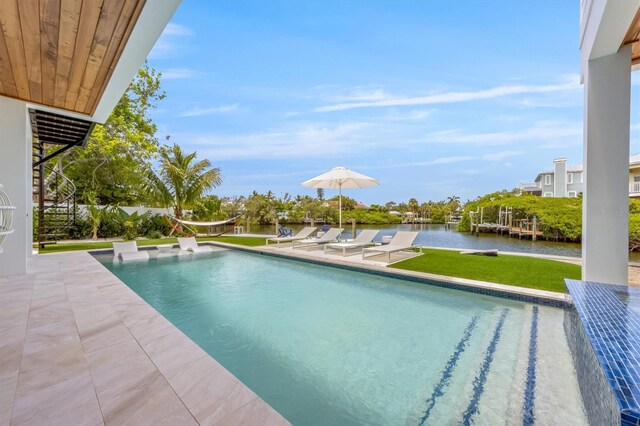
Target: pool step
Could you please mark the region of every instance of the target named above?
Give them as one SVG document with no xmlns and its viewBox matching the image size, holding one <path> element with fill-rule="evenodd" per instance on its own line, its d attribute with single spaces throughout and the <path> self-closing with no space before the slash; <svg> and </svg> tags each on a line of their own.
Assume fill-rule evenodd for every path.
<svg viewBox="0 0 640 426">
<path fill-rule="evenodd" d="M 536 424 L 588 424 L 580 392 L 577 386 L 577 378 L 574 366 L 563 327 L 558 327 L 558 322 L 552 320 L 553 308 L 540 306 L 538 321 L 538 336 L 537 343 L 536 375 L 534 401 L 534 419 Z M 568 386 L 568 382 L 574 382 L 576 386 Z M 553 392 L 544 391 L 549 389 L 557 391 Z M 557 392 L 560 388 L 563 392 Z"/>
<path fill-rule="evenodd" d="M 527 307 L 523 309 L 508 308 L 492 314 L 491 320 L 481 319 L 473 326 L 468 326 L 442 370 L 438 379 L 431 387 L 423 406 L 424 410 L 418 420 L 418 425 L 441 424 L 491 424 L 520 423 L 522 420 L 520 406 L 515 411 L 512 406 L 514 398 L 521 401 L 517 389 L 514 383 L 525 376 L 522 370 L 526 370 L 526 356 L 524 366 L 520 365 L 523 351 L 527 351 L 528 347 L 523 341 L 524 332 L 528 332 L 531 308 Z M 468 328 L 472 328 L 471 332 L 467 333 Z"/>
<path fill-rule="evenodd" d="M 511 392 L 517 369 L 518 353 L 522 338 L 521 332 L 523 323 L 527 321 L 526 309 L 505 308 L 496 322 L 489 343 L 485 346 L 480 364 L 476 370 L 472 383 L 472 389 L 468 396 L 468 403 L 464 411 L 460 414 L 459 423 L 463 425 L 478 424 L 512 424 L 517 419 L 509 418 L 509 405 L 513 397 Z"/>
</svg>

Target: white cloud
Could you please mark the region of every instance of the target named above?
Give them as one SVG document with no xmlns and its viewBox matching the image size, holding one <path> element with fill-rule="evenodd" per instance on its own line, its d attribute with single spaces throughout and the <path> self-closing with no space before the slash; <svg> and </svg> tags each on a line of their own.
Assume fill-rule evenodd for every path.
<svg viewBox="0 0 640 426">
<path fill-rule="evenodd" d="M 485 161 L 498 162 L 504 161 L 507 158 L 524 154 L 524 151 L 504 151 L 495 153 L 485 154 L 480 158 Z"/>
<path fill-rule="evenodd" d="M 523 154 L 523 151 L 504 151 L 500 152 L 492 153 L 477 156 L 464 155 L 441 157 L 426 161 L 408 162 L 394 163 L 370 166 L 368 165 L 359 166 L 360 169 L 378 170 L 379 169 L 393 169 L 413 167 L 421 167 L 439 165 L 447 165 L 465 162 L 475 161 L 479 160 L 497 162 L 502 161 L 507 158 Z M 479 173 L 478 169 L 473 169 L 468 173 L 464 172 L 470 175 Z"/>
<path fill-rule="evenodd" d="M 518 142 L 531 142 L 535 141 L 564 143 L 575 140 L 577 136 L 581 136 L 583 130 L 581 125 L 572 123 L 567 124 L 551 122 L 538 122 L 533 127 L 511 131 L 499 132 L 477 133 L 471 133 L 463 131 L 459 129 L 454 129 L 430 133 L 426 137 L 428 142 L 447 144 L 468 144 L 482 146 L 503 145 Z"/>
<path fill-rule="evenodd" d="M 189 69 L 171 68 L 173 69 L 168 69 L 162 72 L 162 80 L 171 80 L 186 79 L 195 78 L 201 75 L 201 73 L 197 71 Z"/>
<path fill-rule="evenodd" d="M 179 24 L 169 23 L 164 30 L 151 51 L 148 56 L 151 59 L 161 59 L 176 56 L 181 50 L 181 45 L 177 40 L 194 35 L 194 32 L 188 28 Z"/>
<path fill-rule="evenodd" d="M 178 115 L 184 117 L 191 117 L 209 115 L 220 114 L 227 113 L 235 111 L 239 109 L 239 104 L 232 104 L 230 105 L 226 105 L 213 107 L 203 108 L 193 108 L 189 110 L 183 112 Z"/>
<path fill-rule="evenodd" d="M 172 139 L 192 149 L 196 148 L 200 155 L 216 160 L 245 159 L 277 159 L 300 158 L 334 157 L 338 160 L 348 154 L 360 152 L 382 141 L 374 139 L 375 132 L 370 132 L 373 128 L 370 123 L 358 122 L 351 122 L 332 125 L 319 123 L 303 124 L 296 123 L 286 128 L 261 133 L 228 135 L 208 133 L 198 134 L 174 134 Z"/>
<path fill-rule="evenodd" d="M 473 160 L 475 158 L 472 156 L 453 156 L 451 157 L 442 157 L 425 163 L 425 165 L 451 164 L 460 162 Z"/>
<path fill-rule="evenodd" d="M 242 173 L 234 176 L 234 180 L 255 182 L 256 181 L 268 181 L 276 179 L 295 177 L 304 176 L 308 176 L 313 173 L 308 170 L 303 171 L 299 171 L 283 173 L 268 173 L 246 174 Z"/>
<path fill-rule="evenodd" d="M 169 23 L 165 28 L 162 35 L 173 36 L 189 36 L 194 35 L 194 31 L 182 25 L 173 23 Z"/>
<path fill-rule="evenodd" d="M 328 84 L 316 86 L 311 88 L 311 96 L 307 95 L 308 98 L 325 101 L 331 103 L 361 102 L 380 101 L 392 97 L 386 92 L 382 86 L 360 86 L 344 87 Z"/>
<path fill-rule="evenodd" d="M 383 118 L 390 121 L 423 121 L 432 116 L 437 110 L 435 109 L 420 109 L 418 110 L 412 110 L 405 113 L 398 112 L 397 111 Z"/>
<path fill-rule="evenodd" d="M 445 165 L 469 161 L 476 159 L 476 156 L 450 156 L 448 157 L 441 157 L 431 160 L 425 161 L 396 163 L 377 165 L 364 165 L 357 168 L 361 169 L 370 170 L 391 169 L 394 169 L 412 167 L 420 167 L 436 165 Z"/>
<path fill-rule="evenodd" d="M 397 97 L 388 96 L 383 92 L 376 93 L 377 99 L 358 101 L 351 100 L 346 102 L 341 102 L 317 108 L 313 111 L 320 112 L 327 112 L 361 108 L 425 105 L 456 103 L 490 99 L 514 95 L 532 94 L 572 90 L 580 89 L 579 79 L 571 77 L 571 80 L 559 84 L 543 85 L 505 85 L 483 90 L 454 92 L 447 92 L 425 96 Z"/>
</svg>

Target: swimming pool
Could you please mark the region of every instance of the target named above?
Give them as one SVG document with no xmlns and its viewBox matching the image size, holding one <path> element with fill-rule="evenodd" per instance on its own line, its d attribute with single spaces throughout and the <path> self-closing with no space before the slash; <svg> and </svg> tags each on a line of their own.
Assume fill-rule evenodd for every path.
<svg viewBox="0 0 640 426">
<path fill-rule="evenodd" d="M 573 363 L 563 330 L 563 310 L 342 269 L 230 250 L 197 256 L 172 256 L 135 264 L 114 264 L 110 255 L 96 256 L 119 278 L 293 424 L 489 424 L 521 423 L 560 424 L 587 424 Z"/>
</svg>

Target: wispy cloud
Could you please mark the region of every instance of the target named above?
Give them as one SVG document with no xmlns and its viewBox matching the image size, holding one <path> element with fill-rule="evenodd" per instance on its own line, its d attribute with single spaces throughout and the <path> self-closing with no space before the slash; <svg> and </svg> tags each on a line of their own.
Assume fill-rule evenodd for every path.
<svg viewBox="0 0 640 426">
<path fill-rule="evenodd" d="M 447 92 L 424 96 L 395 97 L 387 96 L 383 91 L 377 95 L 380 99 L 367 100 L 361 101 L 352 101 L 337 103 L 316 108 L 314 111 L 321 112 L 341 111 L 350 109 L 382 107 L 427 105 L 457 103 L 490 99 L 508 96 L 552 92 L 578 89 L 580 87 L 578 78 L 572 78 L 571 80 L 559 84 L 541 85 L 505 85 L 481 90 L 471 91 Z"/>
<path fill-rule="evenodd" d="M 498 162 L 502 161 L 507 158 L 523 154 L 523 151 L 503 151 L 501 152 L 489 153 L 482 155 L 467 155 L 440 157 L 431 160 L 423 161 L 405 162 L 391 163 L 379 165 L 365 165 L 358 167 L 361 169 L 377 170 L 382 169 L 394 169 L 414 167 L 421 167 L 443 165 L 449 165 L 459 163 L 475 161 Z M 480 172 L 476 169 L 465 169 L 463 170 L 474 170 L 470 173 L 464 173 L 467 174 L 476 174 Z"/>
<path fill-rule="evenodd" d="M 483 161 L 499 162 L 503 161 L 508 158 L 524 154 L 524 151 L 503 151 L 494 153 L 486 154 L 481 157 Z"/>
<path fill-rule="evenodd" d="M 191 69 L 181 68 L 173 68 L 162 71 L 162 80 L 174 80 L 195 78 L 200 76 L 202 74 L 199 72 Z"/>
<path fill-rule="evenodd" d="M 433 116 L 436 111 L 435 109 L 420 109 L 408 111 L 404 113 L 400 112 L 394 112 L 390 114 L 383 118 L 383 119 L 391 121 L 423 121 Z"/>
<path fill-rule="evenodd" d="M 237 111 L 239 108 L 239 104 L 232 104 L 230 105 L 226 105 L 204 108 L 193 108 L 189 110 L 181 112 L 178 116 L 185 117 L 192 117 L 209 115 L 229 113 L 230 112 Z"/>
<path fill-rule="evenodd" d="M 169 23 L 165 28 L 162 35 L 171 36 L 189 36 L 194 35 L 194 31 L 182 25 L 173 23 Z"/>
<path fill-rule="evenodd" d="M 468 144 L 482 146 L 502 145 L 525 141 L 538 142 L 542 141 L 545 142 L 557 141 L 566 143 L 567 139 L 571 139 L 582 135 L 582 126 L 576 123 L 537 122 L 534 126 L 528 128 L 511 131 L 480 133 L 472 133 L 457 129 L 434 132 L 427 135 L 425 139 L 429 142 L 447 144 Z"/>
<path fill-rule="evenodd" d="M 194 35 L 194 31 L 184 26 L 177 24 L 169 23 L 164 30 L 151 51 L 148 56 L 151 59 L 163 59 L 177 56 L 181 50 L 181 46 L 179 40 Z"/>
<path fill-rule="evenodd" d="M 172 138 L 190 149 L 197 148 L 199 154 L 205 157 L 217 160 L 248 159 L 273 159 L 330 157 L 341 158 L 344 154 L 358 152 L 374 145 L 377 141 L 371 136 L 375 134 L 371 124 L 364 122 L 350 122 L 330 125 L 321 123 L 297 124 L 278 130 L 247 134 L 233 134 L 229 135 L 208 133 L 196 134 L 174 134 Z"/>
<path fill-rule="evenodd" d="M 441 157 L 430 160 L 423 161 L 405 162 L 390 163 L 377 165 L 363 165 L 358 167 L 359 169 L 368 170 L 372 170 L 395 169 L 413 167 L 421 167 L 437 165 L 446 165 L 470 161 L 478 158 L 474 156 L 448 156 L 446 157 Z"/>
</svg>

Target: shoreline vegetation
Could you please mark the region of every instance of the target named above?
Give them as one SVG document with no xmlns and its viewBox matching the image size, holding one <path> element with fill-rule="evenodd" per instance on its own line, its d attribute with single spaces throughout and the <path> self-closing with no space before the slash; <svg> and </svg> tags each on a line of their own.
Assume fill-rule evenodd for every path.
<svg viewBox="0 0 640 426">
<path fill-rule="evenodd" d="M 423 249 L 423 255 L 393 264 L 391 268 L 422 272 L 445 276 L 470 279 L 514 286 L 565 293 L 566 289 L 564 282 L 565 278 L 579 279 L 581 269 L 579 265 L 565 262 L 525 256 L 516 256 L 504 255 L 493 257 L 461 255 L 459 252 L 445 249 Z M 43 254 L 80 250 L 112 249 L 112 241 L 93 241 L 74 243 L 60 243 L 47 246 L 39 252 Z M 201 242 L 211 241 L 253 247 L 264 246 L 265 238 L 257 237 L 221 236 L 219 237 L 198 237 L 197 240 Z M 177 238 L 162 238 L 160 239 L 140 239 L 135 241 L 140 247 L 164 244 L 177 244 Z"/>
<path fill-rule="evenodd" d="M 365 206 L 348 197 L 343 197 L 343 223 L 348 230 L 354 220 L 359 228 L 368 225 L 393 225 L 403 223 L 421 223 L 444 224 L 453 216 L 461 218 L 457 227 L 457 232 L 469 232 L 471 224 L 470 213 L 482 211 L 483 223 L 508 223 L 503 213 L 509 210 L 512 220 L 536 220 L 541 240 L 581 243 L 582 229 L 582 198 L 549 198 L 520 194 L 514 190 L 496 192 L 468 201 L 462 205 L 457 197 L 450 197 L 447 201 L 419 203 L 414 199 L 402 203 L 389 202 L 383 205 Z M 193 203 L 190 210 L 184 212 L 186 218 L 197 221 L 221 220 L 229 217 L 242 216 L 241 224 L 249 234 L 252 226 L 275 226 L 276 222 L 283 226 L 309 223 L 309 219 L 320 220 L 316 225 L 326 224 L 336 225 L 338 221 L 337 197 L 326 200 L 320 197 L 302 196 L 291 197 L 287 194 L 279 198 L 272 193 L 260 194 L 256 192 L 247 197 L 220 198 L 214 195 L 204 196 Z M 123 237 L 127 239 L 143 236 L 151 238 L 159 238 L 169 233 L 170 227 L 164 217 L 148 213 L 128 215 L 117 206 L 93 206 L 89 205 L 86 214 L 79 214 L 71 235 L 71 239 L 82 239 L 92 235 L 97 238 Z M 640 200 L 630 199 L 629 216 L 629 251 L 640 251 Z M 202 233 L 204 228 L 193 227 L 185 229 L 192 233 Z M 33 228 L 37 231 L 37 221 Z"/>
</svg>

